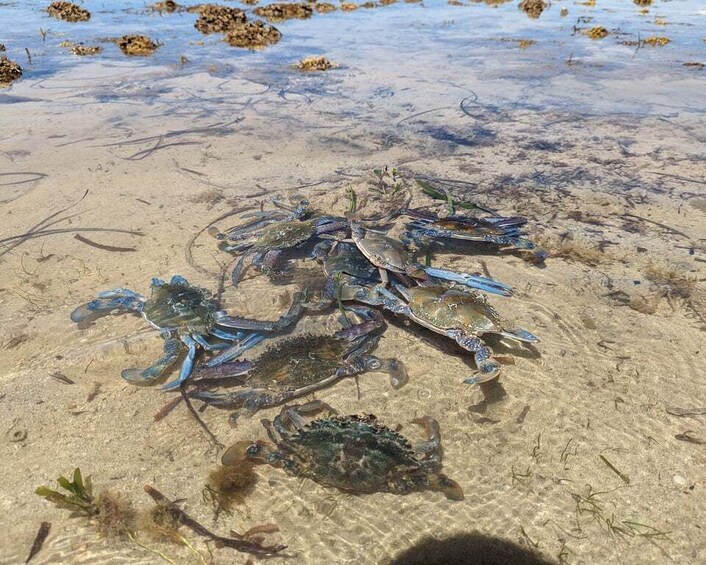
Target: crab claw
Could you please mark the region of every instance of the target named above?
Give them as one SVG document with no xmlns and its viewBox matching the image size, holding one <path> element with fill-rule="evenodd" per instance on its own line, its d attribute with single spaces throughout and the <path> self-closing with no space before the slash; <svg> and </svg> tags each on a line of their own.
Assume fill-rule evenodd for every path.
<svg viewBox="0 0 706 565">
<path fill-rule="evenodd" d="M 477 361 L 478 369 L 478 373 L 472 377 L 467 378 L 463 382 L 466 384 L 480 384 L 497 378 L 500 372 L 502 367 L 498 362 L 490 358 Z"/>
<path fill-rule="evenodd" d="M 433 490 L 442 492 L 450 500 L 460 501 L 464 499 L 464 494 L 462 488 L 457 482 L 442 474 L 434 474 L 429 477 L 429 487 Z"/>
<path fill-rule="evenodd" d="M 263 464 L 268 462 L 267 457 L 271 451 L 268 444 L 260 440 L 256 441 L 243 440 L 237 442 L 227 449 L 220 460 L 223 466 L 233 466 L 245 461 L 249 461 L 258 464 Z"/>
</svg>

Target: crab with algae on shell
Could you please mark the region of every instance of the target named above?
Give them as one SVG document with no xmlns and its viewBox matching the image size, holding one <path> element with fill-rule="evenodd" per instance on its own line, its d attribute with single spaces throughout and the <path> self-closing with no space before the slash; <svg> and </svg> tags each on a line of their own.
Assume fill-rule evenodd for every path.
<svg viewBox="0 0 706 565">
<path fill-rule="evenodd" d="M 442 453 L 439 427 L 437 421 L 427 416 L 412 421 L 425 427 L 427 440 L 414 446 L 402 435 L 383 425 L 372 415 L 330 416 L 316 419 L 307 423 L 304 414 L 326 410 L 336 413 L 331 407 L 320 401 L 315 401 L 300 405 L 285 406 L 273 421 L 261 420 L 274 446 L 262 441 L 239 441 L 229 448 L 222 457 L 223 465 L 234 465 L 246 460 L 258 464 L 266 464 L 283 468 L 291 475 L 309 478 L 322 485 L 335 487 L 343 491 L 355 494 L 381 492 L 404 494 L 424 490 L 440 491 L 450 500 L 463 500 L 463 491 L 457 483 L 440 472 Z"/>
<path fill-rule="evenodd" d="M 372 354 L 378 343 L 385 325 L 383 315 L 374 309 L 358 306 L 349 306 L 345 309 L 353 313 L 362 321 L 331 334 L 318 335 L 306 334 L 286 338 L 272 345 L 254 361 L 241 361 L 199 368 L 192 383 L 198 389 L 189 395 L 204 401 L 211 405 L 235 410 L 230 417 L 232 423 L 236 423 L 238 417 L 243 415 L 250 416 L 262 409 L 273 407 L 329 386 L 344 378 L 371 372 L 388 373 L 392 388 L 398 389 L 405 385 L 408 379 L 405 365 L 397 359 L 382 359 Z M 220 385 L 238 379 L 235 390 L 224 392 L 211 392 L 200 388 Z"/>
</svg>

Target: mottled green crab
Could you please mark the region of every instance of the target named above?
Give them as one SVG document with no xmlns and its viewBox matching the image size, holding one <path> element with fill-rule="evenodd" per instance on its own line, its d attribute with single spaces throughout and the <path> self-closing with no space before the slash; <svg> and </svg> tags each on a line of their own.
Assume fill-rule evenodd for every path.
<svg viewBox="0 0 706 565">
<path fill-rule="evenodd" d="M 366 372 L 381 372 L 389 374 L 391 387 L 398 389 L 407 383 L 407 373 L 404 364 L 396 359 L 383 359 L 372 354 L 380 339 L 385 323 L 382 315 L 376 310 L 361 306 L 348 306 L 346 310 L 355 314 L 362 321 L 331 334 L 318 335 L 306 334 L 285 338 L 271 345 L 254 361 L 245 360 L 208 367 L 197 367 L 192 384 L 196 389 L 190 396 L 204 401 L 211 405 L 235 410 L 231 415 L 231 423 L 235 424 L 239 416 L 251 416 L 259 410 L 279 405 L 327 387 L 346 377 L 356 376 Z M 209 389 L 223 386 L 235 389 L 225 392 L 213 392 Z"/>
<path fill-rule="evenodd" d="M 223 465 L 233 465 L 245 460 L 258 464 L 266 464 L 282 468 L 291 475 L 309 478 L 322 485 L 334 487 L 353 494 L 384 492 L 401 495 L 424 490 L 440 491 L 450 500 L 463 500 L 463 492 L 459 484 L 442 474 L 440 433 L 437 421 L 427 416 L 412 421 L 425 427 L 427 440 L 414 446 L 403 436 L 378 422 L 374 415 L 329 416 L 306 422 L 304 415 L 323 411 L 336 412 L 320 400 L 301 405 L 284 406 L 273 422 L 261 420 L 274 446 L 262 441 L 239 441 L 229 448 L 222 457 Z"/>
</svg>

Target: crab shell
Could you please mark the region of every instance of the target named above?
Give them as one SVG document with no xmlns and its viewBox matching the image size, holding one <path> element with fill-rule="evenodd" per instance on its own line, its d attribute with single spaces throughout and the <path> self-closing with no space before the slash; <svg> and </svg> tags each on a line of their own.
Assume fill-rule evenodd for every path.
<svg viewBox="0 0 706 565">
<path fill-rule="evenodd" d="M 211 294 L 206 290 L 189 284 L 171 282 L 160 284 L 152 284 L 152 296 L 145 302 L 142 312 L 145 319 L 154 327 L 158 329 L 166 329 L 185 330 L 190 333 L 206 334 L 215 324 L 216 307 L 211 300 Z"/>
<path fill-rule="evenodd" d="M 253 246 L 253 250 L 260 252 L 295 247 L 314 236 L 316 232 L 316 226 L 317 220 L 308 220 L 304 221 L 296 220 L 292 220 L 273 224 L 265 228 L 261 235 Z"/>
<path fill-rule="evenodd" d="M 363 237 L 355 238 L 355 242 L 360 250 L 368 259 L 372 263 L 376 266 L 396 272 L 404 273 L 411 262 L 409 254 L 403 243 L 397 240 L 373 231 L 366 230 Z"/>
<path fill-rule="evenodd" d="M 437 328 L 444 330 L 463 329 L 467 334 L 480 335 L 487 333 L 500 333 L 504 331 L 497 312 L 485 299 L 481 294 L 473 292 L 466 292 L 438 286 L 430 287 L 414 287 L 406 290 L 410 294 L 409 306 L 415 316 Z"/>
<path fill-rule="evenodd" d="M 506 229 L 502 226 L 497 226 L 481 219 L 464 218 L 463 221 L 452 219 L 441 219 L 434 221 L 429 224 L 433 228 L 461 233 L 466 233 L 482 235 L 494 235 L 501 236 L 506 235 Z"/>
<path fill-rule="evenodd" d="M 304 428 L 295 433 L 283 434 L 277 445 L 283 467 L 292 474 L 310 478 L 318 483 L 356 494 L 383 492 L 403 494 L 426 489 L 442 491 L 449 499 L 460 500 L 464 496 L 458 484 L 439 472 L 441 464 L 434 460 L 421 460 L 405 437 L 379 423 L 373 415 L 322 418 L 311 422 Z"/>
<path fill-rule="evenodd" d="M 312 385 L 334 374 L 337 368 L 343 364 L 345 356 L 354 346 L 348 342 L 333 336 L 307 334 L 288 338 L 269 348 L 260 356 L 245 382 L 247 386 L 262 387 L 272 391 L 295 390 Z"/>
</svg>

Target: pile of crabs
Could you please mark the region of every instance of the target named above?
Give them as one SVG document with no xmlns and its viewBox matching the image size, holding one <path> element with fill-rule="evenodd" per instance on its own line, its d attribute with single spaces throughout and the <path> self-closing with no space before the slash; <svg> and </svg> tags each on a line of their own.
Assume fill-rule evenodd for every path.
<svg viewBox="0 0 706 565">
<path fill-rule="evenodd" d="M 162 389 L 180 391 L 183 398 L 230 410 L 231 423 L 264 409 L 282 407 L 273 421 L 261 420 L 271 443 L 263 441 L 238 441 L 223 454 L 222 463 L 229 466 L 245 461 L 278 467 L 295 476 L 307 477 L 321 484 L 356 494 L 379 492 L 402 494 L 420 490 L 436 490 L 455 500 L 464 498 L 460 485 L 442 474 L 439 424 L 429 416 L 415 420 L 426 432 L 426 441 L 414 446 L 401 434 L 379 423 L 375 416 L 338 416 L 331 407 L 316 399 L 302 404 L 288 404 L 348 377 L 368 372 L 386 372 L 394 389 L 405 385 L 408 376 L 402 360 L 378 358 L 374 353 L 386 325 L 383 313 L 402 316 L 421 327 L 446 337 L 473 356 L 478 371 L 463 381 L 469 385 L 496 380 L 502 368 L 483 339 L 483 334 L 497 334 L 519 342 L 532 343 L 539 339 L 527 330 L 507 328 L 485 295 L 511 296 L 510 286 L 479 274 L 460 273 L 415 261 L 419 252 L 449 245 L 473 248 L 488 246 L 527 255 L 540 263 L 546 254 L 525 236 L 526 218 L 500 216 L 494 213 L 441 215 L 406 205 L 382 217 L 366 218 L 353 211 L 339 217 L 316 212 L 306 200 L 293 207 L 278 205 L 275 210 L 242 216 L 243 223 L 225 231 L 212 230 L 220 249 L 235 256 L 231 283 L 237 287 L 249 267 L 272 278 L 286 271 L 297 257 L 317 265 L 320 288 L 314 292 L 308 287 L 296 293 L 287 312 L 275 321 L 255 320 L 222 311 L 210 293 L 175 274 L 169 282 L 153 278 L 150 298 L 124 288 L 107 291 L 73 311 L 70 318 L 84 327 L 103 314 L 132 312 L 141 315 L 164 339 L 164 355 L 149 367 L 124 369 L 121 377 L 136 385 L 150 385 L 162 380 L 172 365 L 182 359 L 179 376 Z M 331 334 L 287 335 L 303 316 L 328 309 L 340 309 L 341 329 Z M 268 339 L 275 339 L 256 359 L 243 359 L 245 352 Z M 400 237 L 391 237 L 389 227 L 404 223 Z"/>
</svg>

